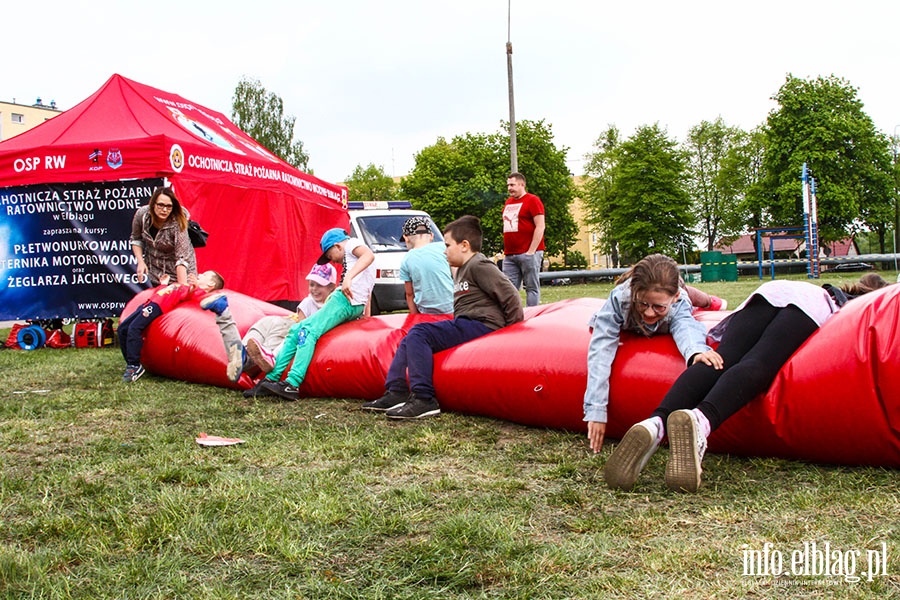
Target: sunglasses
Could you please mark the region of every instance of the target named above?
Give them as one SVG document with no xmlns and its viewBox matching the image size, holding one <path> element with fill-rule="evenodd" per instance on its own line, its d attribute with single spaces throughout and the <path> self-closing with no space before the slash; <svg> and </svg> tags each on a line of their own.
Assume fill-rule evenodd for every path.
<svg viewBox="0 0 900 600">
<path fill-rule="evenodd" d="M 660 315 L 664 314 L 668 311 L 672 304 L 653 304 L 642 301 L 638 301 L 636 304 L 638 308 L 641 313 L 645 312 L 648 308 L 652 308 L 653 312 Z"/>
</svg>

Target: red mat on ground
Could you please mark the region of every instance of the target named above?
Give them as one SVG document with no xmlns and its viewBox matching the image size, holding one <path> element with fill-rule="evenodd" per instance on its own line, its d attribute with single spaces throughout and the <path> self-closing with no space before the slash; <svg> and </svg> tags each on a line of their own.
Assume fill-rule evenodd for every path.
<svg viewBox="0 0 900 600">
<path fill-rule="evenodd" d="M 853 301 L 815 333 L 785 365 L 768 392 L 730 418 L 710 439 L 710 451 L 745 455 L 774 456 L 828 463 L 900 467 L 900 286 L 891 286 Z M 442 409 L 503 419 L 527 425 L 584 431 L 582 404 L 586 382 L 587 320 L 604 302 L 596 299 L 576 299 L 526 309 L 526 321 L 436 355 L 434 384 Z M 380 316 L 344 324 L 322 337 L 302 390 L 307 396 L 372 399 L 381 395 L 386 371 L 401 339 L 416 322 L 433 318 L 399 314 Z M 154 322 L 148 330 L 143 359 L 148 371 L 175 378 L 226 387 L 245 388 L 252 384 L 247 377 L 232 385 L 225 376 L 226 356 L 213 316 L 195 305 L 182 305 Z M 670 336 L 648 339 L 624 334 L 611 376 L 608 437 L 620 437 L 632 423 L 647 417 L 685 366 Z M 285 313 L 284 309 L 229 291 L 229 304 L 241 334 L 263 315 Z M 709 328 L 728 313 L 701 313 L 699 317 Z M 150 293 L 145 291 L 123 311 L 127 315 Z"/>
</svg>

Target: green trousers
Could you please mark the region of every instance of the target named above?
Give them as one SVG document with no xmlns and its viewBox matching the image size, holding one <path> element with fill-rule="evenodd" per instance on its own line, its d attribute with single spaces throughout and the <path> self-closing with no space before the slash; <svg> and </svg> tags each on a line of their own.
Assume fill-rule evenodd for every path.
<svg viewBox="0 0 900 600">
<path fill-rule="evenodd" d="M 286 379 L 289 383 L 296 387 L 302 383 L 313 357 L 317 341 L 323 335 L 340 324 L 357 318 L 362 315 L 365 307 L 361 305 L 352 305 L 339 288 L 329 295 L 322 308 L 307 318 L 292 326 L 277 357 L 273 370 L 267 375 L 267 379 L 274 381 L 280 380 L 285 368 L 294 360 Z"/>
</svg>

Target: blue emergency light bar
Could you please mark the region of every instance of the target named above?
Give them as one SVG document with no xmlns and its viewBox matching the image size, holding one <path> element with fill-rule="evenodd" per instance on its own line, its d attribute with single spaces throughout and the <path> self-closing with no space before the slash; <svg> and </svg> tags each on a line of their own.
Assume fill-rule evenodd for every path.
<svg viewBox="0 0 900 600">
<path fill-rule="evenodd" d="M 352 210 L 397 209 L 411 209 L 412 207 L 410 201 L 350 201 L 348 204 L 348 209 Z"/>
</svg>

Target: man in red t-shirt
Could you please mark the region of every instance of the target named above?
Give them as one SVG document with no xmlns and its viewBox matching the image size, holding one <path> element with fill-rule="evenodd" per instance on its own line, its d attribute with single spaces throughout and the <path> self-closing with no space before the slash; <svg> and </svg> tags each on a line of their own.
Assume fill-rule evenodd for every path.
<svg viewBox="0 0 900 600">
<path fill-rule="evenodd" d="M 539 275 L 542 265 L 544 247 L 545 215 L 544 207 L 540 199 L 536 195 L 526 192 L 526 179 L 521 173 L 512 173 L 507 179 L 507 186 L 510 197 L 506 202 L 503 213 L 504 257 L 502 264 L 503 271 L 518 290 L 524 282 L 527 306 L 537 306 L 540 302 L 540 288 Z"/>
</svg>

